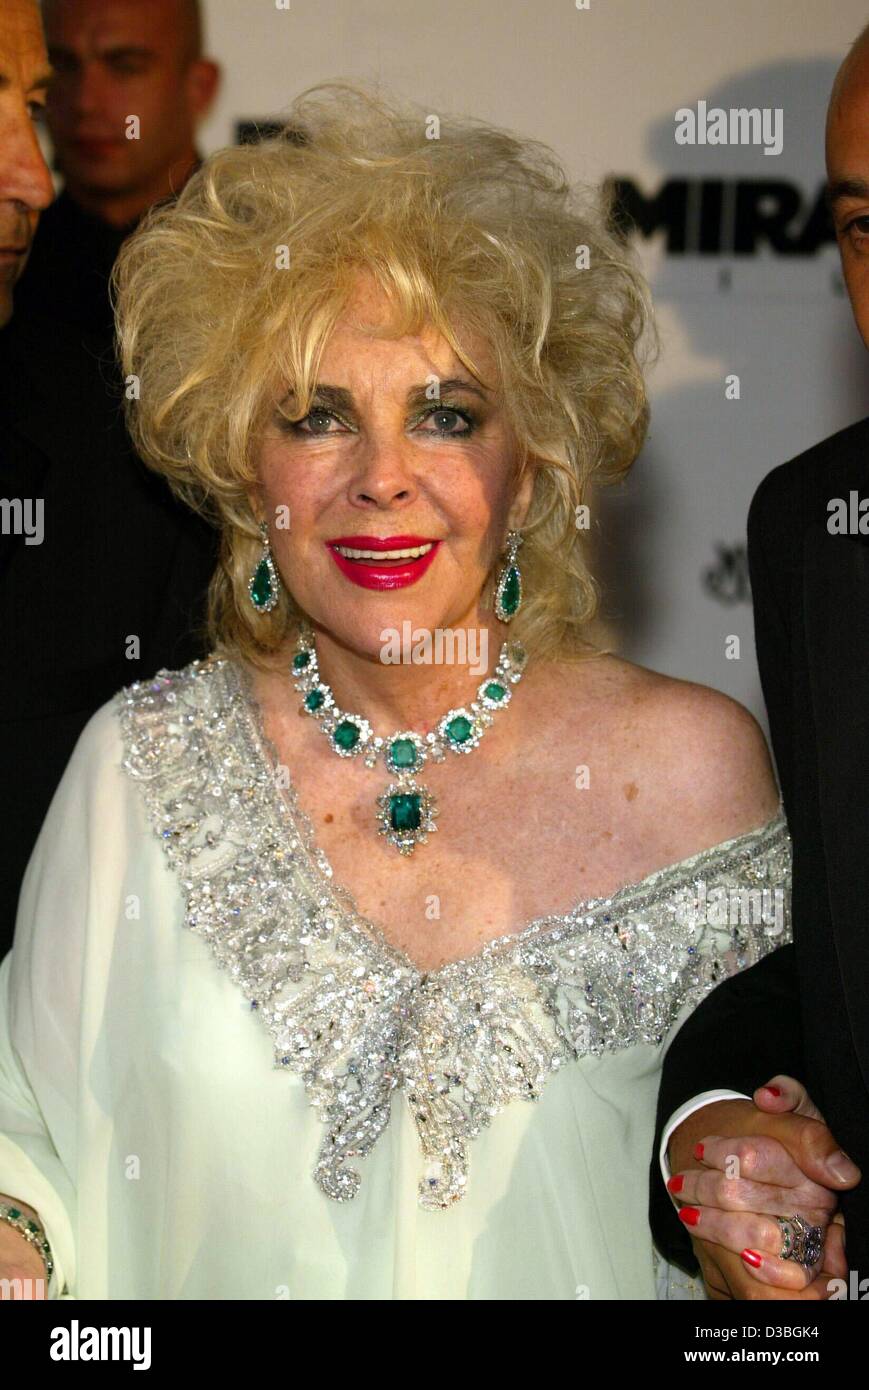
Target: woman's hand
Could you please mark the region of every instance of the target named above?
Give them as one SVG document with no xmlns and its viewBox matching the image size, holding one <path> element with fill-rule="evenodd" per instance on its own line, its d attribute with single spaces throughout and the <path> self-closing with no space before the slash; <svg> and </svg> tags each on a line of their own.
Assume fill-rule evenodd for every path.
<svg viewBox="0 0 869 1390">
<path fill-rule="evenodd" d="M 681 1204 L 680 1217 L 687 1226 L 711 1298 L 828 1299 L 828 1280 L 847 1276 L 842 1217 L 833 1220 L 839 1196 L 818 1178 L 838 1181 L 839 1187 L 852 1187 L 859 1178 L 859 1170 L 840 1167 L 838 1180 L 829 1173 L 829 1160 L 839 1163 L 835 1142 L 803 1085 L 789 1077 L 777 1077 L 755 1093 L 753 1107 L 748 1101 L 716 1103 L 716 1117 L 709 1106 L 704 1121 L 708 1126 L 719 1116 L 731 1121 L 731 1136 L 707 1134 L 694 1147 L 692 1167 L 683 1161 L 686 1135 L 682 1134 L 682 1170 L 672 1176 L 668 1188 Z M 822 1258 L 810 1270 L 794 1261 L 781 1259 L 782 1231 L 776 1216 L 789 1218 L 796 1214 L 826 1232 Z"/>
<path fill-rule="evenodd" d="M 683 1205 L 679 1214 L 694 1240 L 715 1244 L 741 1257 L 752 1279 L 789 1290 L 806 1288 L 818 1271 L 779 1257 L 784 1237 L 776 1216 L 790 1217 L 797 1213 L 810 1225 L 827 1229 L 838 1206 L 838 1194 L 807 1179 L 780 1142 L 762 1135 L 739 1137 L 707 1137 L 694 1156 L 703 1166 L 672 1177 L 667 1187 Z M 834 1268 L 831 1273 L 847 1277 L 847 1269 L 842 1258 L 843 1269 Z"/>
<path fill-rule="evenodd" d="M 796 1288 L 761 1282 L 740 1256 L 722 1246 L 698 1240 L 694 1244 L 694 1252 L 698 1260 L 708 1296 L 712 1301 L 731 1300 L 758 1301 L 825 1301 L 831 1297 L 830 1280 L 842 1277 L 839 1271 L 844 1263 L 844 1225 L 841 1213 L 836 1213 L 827 1229 L 824 1253 L 820 1268 L 816 1267 L 805 1286 Z M 783 1262 L 795 1269 L 800 1269 L 792 1262 Z"/>
</svg>

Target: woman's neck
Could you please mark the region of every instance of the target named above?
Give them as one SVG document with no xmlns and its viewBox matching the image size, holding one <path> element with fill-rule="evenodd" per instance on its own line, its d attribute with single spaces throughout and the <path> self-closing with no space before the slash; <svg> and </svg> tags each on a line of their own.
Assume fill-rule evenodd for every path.
<svg viewBox="0 0 869 1390">
<path fill-rule="evenodd" d="M 407 623 L 392 644 L 386 644 L 375 654 L 362 654 L 335 639 L 329 632 L 314 628 L 314 638 L 321 679 L 329 685 L 340 709 L 363 716 L 381 736 L 403 728 L 424 734 L 432 730 L 448 709 L 470 704 L 481 682 L 495 669 L 503 642 L 509 635 L 508 626 L 492 619 L 430 632 Z"/>
</svg>

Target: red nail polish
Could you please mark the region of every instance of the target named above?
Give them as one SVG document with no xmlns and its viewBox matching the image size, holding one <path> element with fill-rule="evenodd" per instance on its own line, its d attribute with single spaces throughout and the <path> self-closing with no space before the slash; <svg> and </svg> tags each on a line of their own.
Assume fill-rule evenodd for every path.
<svg viewBox="0 0 869 1390">
<path fill-rule="evenodd" d="M 693 1151 L 695 1159 L 701 1160 L 703 1158 L 704 1150 L 704 1143 L 698 1142 L 695 1146 Z"/>
<path fill-rule="evenodd" d="M 778 1098 L 782 1093 L 779 1087 L 770 1085 L 765 1087 L 768 1092 Z"/>
<path fill-rule="evenodd" d="M 689 1226 L 695 1226 L 698 1222 L 700 1218 L 700 1210 L 695 1207 L 683 1207 L 678 1213 L 679 1219 Z"/>
<path fill-rule="evenodd" d="M 745 1263 L 756 1269 L 759 1268 L 762 1262 L 762 1258 L 759 1253 L 750 1249 L 746 1249 L 741 1252 L 741 1257 Z"/>
<path fill-rule="evenodd" d="M 678 1174 L 671 1177 L 667 1182 L 668 1191 L 672 1193 L 677 1193 L 682 1190 L 684 1183 L 684 1175 Z"/>
</svg>

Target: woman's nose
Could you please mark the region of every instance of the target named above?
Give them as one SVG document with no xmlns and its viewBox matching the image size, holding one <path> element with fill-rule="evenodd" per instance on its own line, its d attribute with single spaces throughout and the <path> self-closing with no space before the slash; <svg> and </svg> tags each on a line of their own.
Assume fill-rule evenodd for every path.
<svg viewBox="0 0 869 1390">
<path fill-rule="evenodd" d="M 381 439 L 367 441 L 363 460 L 359 460 L 359 467 L 352 484 L 354 498 L 359 501 L 372 502 L 382 506 L 411 497 L 416 491 L 415 475 L 406 440 Z"/>
</svg>

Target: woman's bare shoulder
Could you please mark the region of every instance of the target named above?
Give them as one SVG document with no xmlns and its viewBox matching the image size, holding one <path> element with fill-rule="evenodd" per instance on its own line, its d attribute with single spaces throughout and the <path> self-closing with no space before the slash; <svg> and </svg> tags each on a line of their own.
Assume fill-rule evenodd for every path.
<svg viewBox="0 0 869 1390">
<path fill-rule="evenodd" d="M 680 820 L 688 837 L 710 845 L 752 829 L 770 819 L 779 807 L 779 794 L 765 736 L 755 716 L 740 702 L 713 687 L 659 673 L 609 653 L 585 662 L 559 664 L 552 676 L 563 685 L 562 719 L 565 709 L 577 711 L 567 717 L 600 727 L 610 758 L 640 790 L 644 814 L 650 824 L 671 822 L 673 807 L 680 806 Z"/>
</svg>

